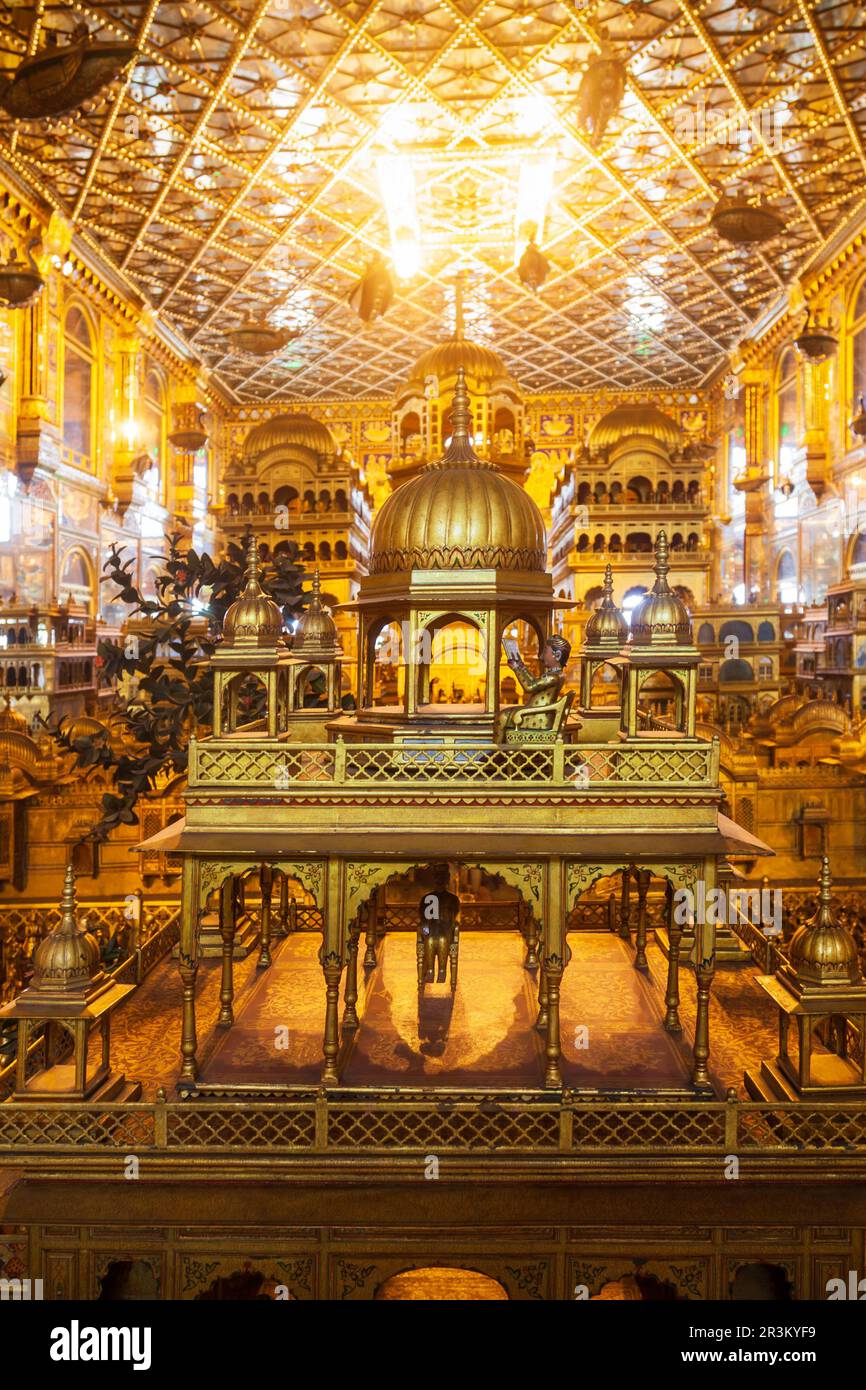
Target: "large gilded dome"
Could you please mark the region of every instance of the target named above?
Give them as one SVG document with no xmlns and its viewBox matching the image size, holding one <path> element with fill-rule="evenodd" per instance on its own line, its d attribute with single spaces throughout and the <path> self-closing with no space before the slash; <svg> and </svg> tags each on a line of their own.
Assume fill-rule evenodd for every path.
<svg viewBox="0 0 866 1390">
<path fill-rule="evenodd" d="M 465 367 L 457 367 L 452 440 L 443 458 L 429 465 L 389 496 L 377 515 L 372 529 L 370 573 L 377 574 L 416 569 L 505 569 L 544 572 L 546 557 L 545 532 L 540 510 L 522 488 L 475 455 L 469 436 L 469 414 Z"/>
<path fill-rule="evenodd" d="M 591 430 L 587 444 L 591 451 L 609 450 L 625 438 L 639 435 L 655 439 L 669 451 L 680 448 L 682 437 L 679 425 L 661 410 L 649 403 L 625 403 L 606 413 Z"/>
<path fill-rule="evenodd" d="M 447 378 L 455 375 L 459 367 L 463 368 L 467 379 L 477 384 L 509 379 L 509 373 L 502 359 L 494 350 L 463 336 L 462 330 L 458 328 L 452 338 L 429 349 L 419 357 L 412 369 L 411 378 L 413 382 L 422 382 L 429 376 L 434 375 L 439 378 Z"/>
<path fill-rule="evenodd" d="M 253 460 L 276 449 L 300 446 L 320 454 L 334 455 L 339 452 L 336 440 L 326 425 L 304 413 L 277 415 L 258 423 L 250 430 L 245 439 L 243 449 L 245 459 Z"/>
</svg>

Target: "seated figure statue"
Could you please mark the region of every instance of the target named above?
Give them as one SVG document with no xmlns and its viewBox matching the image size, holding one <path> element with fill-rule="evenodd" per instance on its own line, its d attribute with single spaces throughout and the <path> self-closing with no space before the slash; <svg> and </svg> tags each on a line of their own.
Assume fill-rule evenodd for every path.
<svg viewBox="0 0 866 1390">
<path fill-rule="evenodd" d="M 419 922 L 416 942 L 419 998 L 423 994 L 425 983 L 444 982 L 446 977 L 446 966 L 450 964 L 450 986 L 452 994 L 456 991 L 459 936 L 460 899 L 448 888 L 449 872 L 447 866 L 438 866 L 433 885 L 422 897 L 419 903 Z"/>
<path fill-rule="evenodd" d="M 528 731 L 538 733 L 558 731 L 566 716 L 571 700 L 570 694 L 562 696 L 561 692 L 571 648 L 569 642 L 561 636 L 553 635 L 547 639 L 541 655 L 543 669 L 539 677 L 534 677 L 521 659 L 514 652 L 508 655 L 508 664 L 527 695 L 523 705 L 505 707 L 498 713 L 495 735 L 496 742 L 506 742 L 510 733 Z"/>
</svg>

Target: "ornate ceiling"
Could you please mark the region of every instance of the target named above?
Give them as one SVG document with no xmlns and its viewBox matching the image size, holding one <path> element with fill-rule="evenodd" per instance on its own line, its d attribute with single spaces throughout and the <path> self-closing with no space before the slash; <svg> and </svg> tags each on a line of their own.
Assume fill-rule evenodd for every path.
<svg viewBox="0 0 866 1390">
<path fill-rule="evenodd" d="M 91 111 L 45 123 L 0 124 L 0 156 L 31 177 L 71 216 L 79 232 L 126 272 L 236 398 L 388 395 L 405 378 L 414 359 L 452 327 L 455 277 L 463 270 L 468 331 L 497 347 L 525 390 L 686 387 L 699 382 L 817 248 L 866 200 L 866 5 L 821 1 L 645 0 L 553 0 L 203 0 L 192 3 L 11 3 L 0 0 L 0 60 L 9 69 L 40 39 L 39 29 L 69 30 L 84 17 L 94 35 L 134 37 L 141 56 L 124 81 Z M 414 175 L 422 255 L 419 273 L 401 285 L 387 316 L 365 327 L 347 303 L 347 294 L 376 252 L 389 252 L 389 232 L 377 175 L 377 158 L 387 153 L 408 155 Z M 540 244 L 552 271 L 538 295 L 522 288 L 515 269 L 515 201 L 521 165 L 533 151 L 555 155 L 554 187 Z M 784 218 L 785 232 L 762 249 L 733 249 L 708 228 L 717 192 L 736 187 L 765 195 Z M 625 98 L 596 147 L 580 128 L 576 98 L 583 70 L 604 39 L 629 63 Z M 300 332 L 274 359 L 252 362 L 232 353 L 226 333 L 251 314 Z"/>
</svg>

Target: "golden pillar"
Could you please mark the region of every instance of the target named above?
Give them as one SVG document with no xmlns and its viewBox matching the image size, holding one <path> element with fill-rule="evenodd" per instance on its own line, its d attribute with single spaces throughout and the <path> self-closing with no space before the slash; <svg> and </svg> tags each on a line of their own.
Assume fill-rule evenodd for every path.
<svg viewBox="0 0 866 1390">
<path fill-rule="evenodd" d="M 679 962 L 682 927 L 676 920 L 676 910 L 673 884 L 668 880 L 666 890 L 667 923 L 669 944 L 664 1027 L 673 1034 L 680 1034 L 682 1030 L 679 1014 Z"/>
<path fill-rule="evenodd" d="M 233 1007 L 234 988 L 233 971 L 233 955 L 235 932 L 234 891 L 233 876 L 229 875 L 222 883 L 219 898 L 219 928 L 222 941 L 220 1009 L 217 1027 L 230 1028 L 234 1022 Z"/>
<path fill-rule="evenodd" d="M 256 969 L 265 969 L 271 965 L 272 959 L 270 947 L 271 941 L 271 897 L 273 886 L 273 871 L 270 865 L 262 864 L 259 869 L 259 878 L 261 898 L 261 914 L 260 953 Z"/>
<path fill-rule="evenodd" d="M 638 918 L 635 945 L 636 951 L 634 963 L 635 968 L 644 971 L 648 971 L 648 965 L 646 953 L 647 931 L 647 897 L 651 876 L 650 870 L 638 870 Z"/>
<path fill-rule="evenodd" d="M 693 1052 L 693 1084 L 700 1089 L 709 1089 L 711 1084 L 708 1069 L 708 1061 L 710 1052 L 709 1016 L 710 991 L 715 972 L 715 926 L 707 920 L 704 912 L 703 919 L 695 922 L 695 967 L 697 986 L 697 999 L 695 1033 Z M 716 872 L 716 860 L 705 860 L 704 873 L 707 901 L 715 888 Z"/>
<path fill-rule="evenodd" d="M 337 1061 L 339 1053 L 339 988 L 343 962 L 343 885 L 344 875 L 342 861 L 330 858 L 328 865 L 323 940 L 319 958 L 324 973 L 326 990 L 326 1012 L 323 1044 L 324 1064 L 322 1074 L 322 1084 L 333 1084 L 339 1081 Z"/>
<path fill-rule="evenodd" d="M 560 987 L 566 954 L 564 910 L 565 906 L 563 861 L 553 857 L 546 867 L 545 884 L 544 941 L 542 965 L 544 998 L 542 1009 L 545 1014 L 545 1075 L 544 1084 L 546 1088 L 557 1089 L 562 1086 L 560 1027 Z"/>
<path fill-rule="evenodd" d="M 344 991 L 344 1003 L 343 1026 L 344 1031 L 355 1030 L 360 1025 L 357 1012 L 358 982 L 357 964 L 358 960 L 360 929 L 360 921 L 357 917 L 349 929 L 347 945 L 347 956 L 346 979 Z"/>
</svg>

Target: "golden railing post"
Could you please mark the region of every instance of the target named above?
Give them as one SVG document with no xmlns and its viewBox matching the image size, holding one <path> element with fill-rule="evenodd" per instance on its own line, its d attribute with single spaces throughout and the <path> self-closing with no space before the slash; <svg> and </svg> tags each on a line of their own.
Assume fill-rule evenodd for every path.
<svg viewBox="0 0 866 1390">
<path fill-rule="evenodd" d="M 680 1034 L 682 1030 L 679 1014 L 679 958 L 682 927 L 676 920 L 675 898 L 673 886 L 668 880 L 667 885 L 668 933 L 669 945 L 664 1027 L 671 1033 Z"/>
<path fill-rule="evenodd" d="M 366 921 L 365 946 L 365 954 L 363 962 L 365 969 L 376 967 L 377 959 L 376 951 L 377 939 L 378 891 L 376 888 L 363 908 Z"/>
<path fill-rule="evenodd" d="M 636 949 L 634 964 L 636 969 L 648 971 L 648 965 L 646 953 L 647 929 L 647 896 L 651 875 L 649 870 L 638 870 L 638 918 L 635 945 Z"/>
<path fill-rule="evenodd" d="M 334 783 L 340 785 L 345 783 L 346 779 L 346 758 L 347 746 L 342 736 L 338 735 L 335 743 L 334 766 Z"/>
<path fill-rule="evenodd" d="M 234 890 L 232 875 L 228 875 L 221 885 L 219 899 L 219 925 L 222 942 L 222 952 L 220 1009 L 217 1026 L 223 1028 L 230 1028 L 233 1023 L 233 1000 L 234 992 L 233 969 L 233 957 L 235 933 Z"/>
<path fill-rule="evenodd" d="M 573 1144 L 573 1112 L 570 1104 L 563 1098 L 560 1103 L 559 1116 L 559 1151 L 570 1152 Z"/>
<path fill-rule="evenodd" d="M 328 1099 L 325 1091 L 321 1088 L 317 1093 L 315 1103 L 315 1124 L 314 1147 L 318 1150 L 327 1148 L 328 1140 Z"/>
<path fill-rule="evenodd" d="M 725 1124 L 725 1135 L 724 1139 L 726 1154 L 737 1154 L 739 1141 L 738 1130 L 738 1123 L 739 1113 L 737 1092 L 735 1088 L 729 1088 L 726 1093 Z"/>
<path fill-rule="evenodd" d="M 270 946 L 271 934 L 271 897 L 273 885 L 273 871 L 270 865 L 262 864 L 259 868 L 259 878 L 261 901 L 260 940 L 260 953 L 256 969 L 264 969 L 269 967 L 272 962 Z"/>
<path fill-rule="evenodd" d="M 339 1081 L 337 1062 L 339 1051 L 339 987 L 343 963 L 343 915 L 344 867 L 340 860 L 329 859 L 327 867 L 327 879 L 323 939 L 319 957 L 326 983 L 326 1010 L 323 1046 L 324 1064 L 322 1075 L 322 1084 L 333 1084 Z"/>
<path fill-rule="evenodd" d="M 168 1143 L 167 1108 L 165 1091 L 161 1086 L 156 1093 L 154 1111 L 154 1144 L 156 1148 L 166 1148 Z"/>
</svg>

